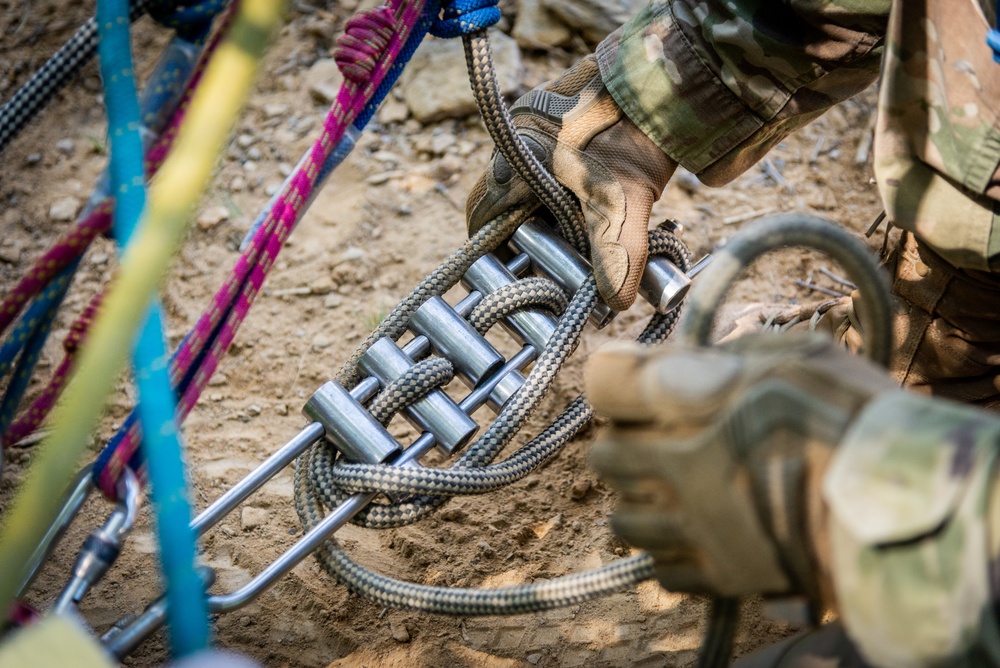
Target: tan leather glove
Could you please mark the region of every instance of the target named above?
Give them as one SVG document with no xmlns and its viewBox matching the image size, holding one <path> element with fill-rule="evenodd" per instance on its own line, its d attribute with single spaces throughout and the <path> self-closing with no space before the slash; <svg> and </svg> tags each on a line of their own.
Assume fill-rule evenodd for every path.
<svg viewBox="0 0 1000 668">
<path fill-rule="evenodd" d="M 607 304 L 616 310 L 625 310 L 634 302 L 647 255 L 647 231 L 652 204 L 658 199 L 677 165 L 628 119 L 604 87 L 595 58 L 590 55 L 554 81 L 544 84 L 518 100 L 510 111 L 518 131 L 530 149 L 556 178 L 579 198 L 583 207 L 598 290 Z M 495 153 L 489 167 L 471 192 L 467 204 L 467 220 L 470 235 L 498 215 L 518 204 L 535 201 L 535 196 L 499 153 Z"/>
<path fill-rule="evenodd" d="M 669 590 L 732 596 L 802 593 L 824 606 L 831 600 L 819 546 L 825 541 L 820 481 L 833 448 L 855 415 L 876 393 L 895 389 L 894 383 L 876 366 L 829 344 L 828 339 L 814 332 L 752 335 L 717 348 L 619 346 L 597 352 L 586 370 L 587 394 L 597 412 L 612 419 L 611 427 L 602 433 L 592 451 L 592 465 L 622 495 L 611 523 L 615 531 L 631 544 L 649 551 L 655 559 L 657 579 Z"/>
</svg>

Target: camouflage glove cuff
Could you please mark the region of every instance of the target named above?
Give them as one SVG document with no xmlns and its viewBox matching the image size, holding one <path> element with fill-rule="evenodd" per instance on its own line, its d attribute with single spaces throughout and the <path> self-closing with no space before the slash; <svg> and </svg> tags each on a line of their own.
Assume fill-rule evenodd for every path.
<svg viewBox="0 0 1000 668">
<path fill-rule="evenodd" d="M 869 662 L 880 667 L 944 665 L 955 666 L 1000 665 L 1000 634 L 994 610 L 1000 554 L 1000 487 L 994 483 L 1000 434 L 1000 418 L 970 407 L 897 391 L 874 400 L 859 416 L 836 453 L 823 482 L 823 493 L 829 512 L 831 568 L 838 609 L 847 632 Z"/>
<path fill-rule="evenodd" d="M 578 197 L 583 207 L 598 290 L 608 305 L 617 310 L 627 309 L 633 303 L 647 256 L 647 232 L 652 205 L 661 194 L 677 165 L 628 119 L 604 87 L 594 56 L 588 56 L 558 79 L 538 87 L 517 101 L 511 110 L 514 123 L 527 146 L 554 176 Z M 537 201 L 534 195 L 499 153 L 495 153 L 486 171 L 470 193 L 467 205 L 467 218 L 470 235 L 492 219 L 518 205 Z"/>
<path fill-rule="evenodd" d="M 587 392 L 598 413 L 611 417 L 613 425 L 594 446 L 592 461 L 598 472 L 623 495 L 611 524 L 620 536 L 654 555 L 658 580 L 669 590 L 733 596 L 761 593 L 802 593 L 817 601 L 827 599 L 816 557 L 814 534 L 825 524 L 817 488 L 829 456 L 853 418 L 875 393 L 895 386 L 876 366 L 831 346 L 820 334 L 745 337 L 723 348 L 614 348 L 597 353 L 587 369 Z"/>
</svg>

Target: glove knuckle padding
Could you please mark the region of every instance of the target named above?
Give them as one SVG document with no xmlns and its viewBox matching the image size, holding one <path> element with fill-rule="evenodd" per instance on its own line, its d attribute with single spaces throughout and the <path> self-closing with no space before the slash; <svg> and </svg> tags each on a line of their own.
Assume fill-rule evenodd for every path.
<svg viewBox="0 0 1000 668">
<path fill-rule="evenodd" d="M 605 302 L 615 310 L 625 310 L 634 302 L 648 252 L 647 231 L 651 208 L 674 170 L 673 162 L 626 117 L 602 84 L 595 59 L 591 55 L 556 80 L 521 97 L 512 108 L 513 121 L 519 133 L 545 168 L 578 198 L 583 209 L 598 289 Z M 471 233 L 514 204 L 538 200 L 521 179 L 497 180 L 496 174 L 509 168 L 500 155 L 494 155 L 486 174 L 474 188 L 467 202 L 467 221 Z"/>
<path fill-rule="evenodd" d="M 877 399 L 863 411 L 845 437 L 826 476 L 823 491 L 830 513 L 833 578 L 840 615 L 852 639 L 869 661 L 878 666 L 993 665 L 1000 663 L 1000 630 L 993 610 L 990 574 L 1000 556 L 996 531 L 1000 501 L 993 481 L 1000 438 L 1000 420 L 973 409 L 896 391 Z"/>
</svg>

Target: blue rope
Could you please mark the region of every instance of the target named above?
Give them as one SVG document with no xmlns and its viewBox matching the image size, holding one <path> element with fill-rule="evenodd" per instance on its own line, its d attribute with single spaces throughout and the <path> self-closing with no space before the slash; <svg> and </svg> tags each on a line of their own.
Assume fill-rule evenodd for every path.
<svg viewBox="0 0 1000 668">
<path fill-rule="evenodd" d="M 17 324 L 0 349 L 0 379 L 4 378 L 12 367 L 19 354 L 23 351 L 30 340 L 37 335 L 40 326 L 47 318 L 51 318 L 61 303 L 64 293 L 63 286 L 69 284 L 76 266 L 75 263 L 58 274 L 33 301 L 31 305 L 20 317 Z"/>
<path fill-rule="evenodd" d="M 19 358 L 13 375 L 0 403 L 0 434 L 4 434 L 15 418 L 17 410 L 28 387 L 35 367 L 51 330 L 57 312 L 68 291 L 73 276 L 79 264 L 78 260 L 62 270 L 36 299 L 23 316 L 8 343 L 19 341 L 21 345 L 11 345 L 20 349 L 21 354 Z M 18 331 L 23 323 L 32 332 L 22 339 Z M 9 362 L 0 365 L 0 379 L 5 375 L 10 366 Z M 6 359 L 7 343 L 0 352 Z"/>
<path fill-rule="evenodd" d="M 207 648 L 209 635 L 207 606 L 201 581 L 195 570 L 196 542 L 190 526 L 191 516 L 182 452 L 174 418 L 176 406 L 169 380 L 167 358 L 163 341 L 162 308 L 155 302 L 140 332 L 134 354 L 135 376 L 140 398 L 138 409 L 156 513 L 161 562 L 166 581 L 167 613 L 174 656 L 185 656 Z M 111 150 L 110 168 L 112 189 L 116 199 L 114 229 L 120 248 L 124 248 L 137 226 L 145 205 L 145 191 L 140 113 L 132 64 L 127 0 L 98 0 L 97 13 L 100 63 L 107 107 Z"/>
<path fill-rule="evenodd" d="M 155 4 L 149 8 L 149 14 L 157 22 L 164 26 L 174 29 L 177 34 L 192 41 L 200 40 L 207 36 L 213 20 L 226 5 L 228 0 L 204 0 L 185 6 L 179 6 L 175 4 L 161 3 Z"/>
<path fill-rule="evenodd" d="M 498 7 L 498 0 L 450 0 L 443 8 L 442 17 L 434 22 L 430 29 L 431 34 L 440 38 L 453 38 L 479 31 L 487 28 L 497 23 L 501 18 L 501 13 Z"/>
</svg>

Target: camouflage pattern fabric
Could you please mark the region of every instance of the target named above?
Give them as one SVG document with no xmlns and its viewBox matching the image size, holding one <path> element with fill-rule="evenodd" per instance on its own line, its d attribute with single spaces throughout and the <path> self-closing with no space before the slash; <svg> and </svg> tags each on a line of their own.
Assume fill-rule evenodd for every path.
<svg viewBox="0 0 1000 668">
<path fill-rule="evenodd" d="M 671 0 L 654 0 L 641 13 L 602 43 L 597 53 L 605 85 L 630 119 L 671 157 L 710 185 L 727 183 L 759 160 L 770 148 L 832 106 L 870 86 L 883 64 L 875 152 L 876 177 L 890 220 L 917 235 L 956 268 L 997 269 L 1000 262 L 1000 234 L 995 234 L 997 201 L 1000 197 L 1000 67 L 994 63 L 984 38 L 994 18 L 989 3 L 979 0 Z"/>
<path fill-rule="evenodd" d="M 898 391 L 878 397 L 861 413 L 845 436 L 825 476 L 823 492 L 830 514 L 830 553 L 840 618 L 852 640 L 871 664 L 901 668 L 921 666 L 1000 666 L 1000 635 L 993 605 L 996 596 L 1000 545 L 995 529 L 1000 509 L 1000 494 L 995 483 L 1000 419 L 967 407 Z"/>
</svg>

